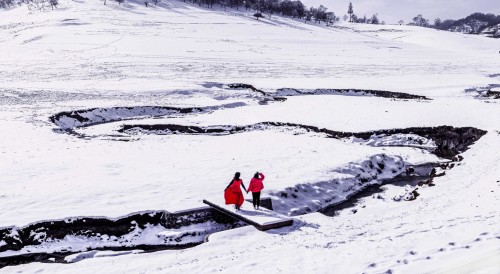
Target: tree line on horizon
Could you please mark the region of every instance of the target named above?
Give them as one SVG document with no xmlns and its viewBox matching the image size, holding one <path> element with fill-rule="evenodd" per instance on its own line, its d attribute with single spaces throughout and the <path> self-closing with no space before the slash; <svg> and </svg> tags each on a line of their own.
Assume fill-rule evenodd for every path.
<svg viewBox="0 0 500 274">
<path fill-rule="evenodd" d="M 29 10 L 43 10 L 49 8 L 53 9 L 57 8 L 58 4 L 59 4 L 58 0 L 0 0 L 0 9 L 6 9 L 11 8 L 17 5 L 20 6 L 24 4 L 26 4 Z"/>
<path fill-rule="evenodd" d="M 327 7 L 323 5 L 319 5 L 319 7 L 312 7 L 308 8 L 299 0 L 183 0 L 184 2 L 188 1 L 194 4 L 211 8 L 215 5 L 219 5 L 224 8 L 245 9 L 255 11 L 254 16 L 258 19 L 266 16 L 271 18 L 273 14 L 277 14 L 288 17 L 300 19 L 304 20 L 305 22 L 312 21 L 319 23 L 323 22 L 329 25 L 341 20 L 333 11 L 329 11 Z M 367 19 L 366 15 L 358 18 L 354 12 L 352 3 L 349 3 L 348 10 L 349 18 L 347 14 L 342 17 L 346 22 L 348 17 L 350 22 L 361 23 L 380 24 L 377 13 Z M 120 2 L 124 0 L 116 0 Z"/>
<path fill-rule="evenodd" d="M 428 19 L 425 18 L 420 14 L 414 17 L 407 25 L 412 25 L 437 29 L 442 30 L 449 30 L 454 28 L 458 28 L 466 24 L 474 24 L 477 29 L 473 29 L 473 33 L 478 33 L 485 29 L 489 27 L 495 26 L 500 24 L 500 15 L 487 14 L 476 12 L 464 18 L 457 20 L 449 19 L 441 20 L 440 18 L 436 18 L 433 23 L 430 23 Z M 401 19 L 398 23 L 402 26 L 405 22 Z"/>
<path fill-rule="evenodd" d="M 323 5 L 316 7 L 311 7 L 307 8 L 300 0 L 181 0 L 184 2 L 188 1 L 197 5 L 212 8 L 216 5 L 225 8 L 244 9 L 254 11 L 256 19 L 262 18 L 266 16 L 270 18 L 275 14 L 288 17 L 304 20 L 304 22 L 313 21 L 316 23 L 325 23 L 329 26 L 342 19 L 332 11 L 329 11 L 327 7 Z M 0 0 L 0 8 L 11 8 L 17 5 L 27 4 L 30 10 L 42 10 L 49 7 L 53 9 L 59 4 L 58 0 Z M 354 12 L 352 3 L 349 3 L 346 14 L 341 18 L 346 21 L 357 23 L 379 24 L 384 23 L 379 20 L 377 13 L 367 18 L 366 15 L 362 17 L 358 17 Z M 144 0 L 144 4 L 147 8 L 150 3 L 157 5 L 162 0 Z M 114 0 L 120 5 L 126 0 Z M 101 0 L 105 6 L 108 0 Z"/>
</svg>

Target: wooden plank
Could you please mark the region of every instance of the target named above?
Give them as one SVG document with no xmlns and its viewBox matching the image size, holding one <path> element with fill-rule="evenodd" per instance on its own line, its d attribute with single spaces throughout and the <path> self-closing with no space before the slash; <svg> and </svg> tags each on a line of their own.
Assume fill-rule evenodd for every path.
<svg viewBox="0 0 500 274">
<path fill-rule="evenodd" d="M 243 209 L 238 211 L 234 210 L 229 206 L 227 206 L 223 203 L 219 202 L 214 202 L 203 200 L 204 203 L 212 207 L 222 213 L 243 221 L 255 227 L 260 230 L 264 231 L 270 229 L 279 228 L 285 226 L 289 226 L 293 224 L 293 220 L 279 214 L 266 209 L 258 210 L 245 210 Z M 251 207 L 251 204 L 247 203 L 248 207 Z"/>
</svg>

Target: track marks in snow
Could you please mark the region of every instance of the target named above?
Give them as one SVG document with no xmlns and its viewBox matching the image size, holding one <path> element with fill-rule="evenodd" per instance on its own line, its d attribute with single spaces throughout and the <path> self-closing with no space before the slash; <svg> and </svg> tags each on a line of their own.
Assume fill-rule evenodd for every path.
<svg viewBox="0 0 500 274">
<path fill-rule="evenodd" d="M 410 272 L 414 269 L 419 269 L 423 264 L 439 266 L 431 272 L 440 271 L 448 269 L 458 268 L 461 264 L 466 265 L 473 264 L 477 261 L 485 261 L 486 258 L 489 262 L 482 262 L 491 264 L 489 257 L 499 258 L 500 254 L 499 250 L 488 255 L 480 257 L 482 259 L 470 259 L 468 253 L 474 249 L 480 248 L 484 245 L 494 246 L 500 244 L 500 237 L 488 232 L 482 232 L 477 238 L 471 239 L 465 241 L 444 243 L 434 248 L 421 249 L 417 248 L 409 250 L 402 254 L 396 255 L 393 260 L 387 260 L 369 263 L 365 268 L 363 273 L 377 273 Z M 453 263 L 445 263 L 450 260 Z M 432 263 L 436 261 L 440 263 Z M 456 258 L 463 258 L 461 259 L 454 259 Z M 428 272 L 423 270 L 419 271 Z"/>
</svg>

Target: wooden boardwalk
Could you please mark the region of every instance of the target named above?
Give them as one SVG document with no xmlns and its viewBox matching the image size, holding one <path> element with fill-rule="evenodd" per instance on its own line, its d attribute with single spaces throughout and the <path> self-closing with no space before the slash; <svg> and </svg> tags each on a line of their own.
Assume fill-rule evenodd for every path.
<svg viewBox="0 0 500 274">
<path fill-rule="evenodd" d="M 261 231 L 293 225 L 293 220 L 285 216 L 279 214 L 273 211 L 261 207 L 258 211 L 254 209 L 252 203 L 245 201 L 243 205 L 241 210 L 236 210 L 233 205 L 225 205 L 224 201 L 213 201 L 203 200 L 203 204 L 204 203 L 212 207 L 222 213 L 230 216 L 252 225 Z"/>
</svg>

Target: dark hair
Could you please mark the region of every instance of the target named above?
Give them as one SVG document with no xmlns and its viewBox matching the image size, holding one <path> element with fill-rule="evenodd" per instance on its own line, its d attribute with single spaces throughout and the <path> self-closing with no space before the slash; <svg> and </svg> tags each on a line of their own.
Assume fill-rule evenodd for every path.
<svg viewBox="0 0 500 274">
<path fill-rule="evenodd" d="M 239 180 L 240 178 L 240 172 L 236 172 L 234 176 L 235 181 L 236 180 Z"/>
<path fill-rule="evenodd" d="M 257 172 L 254 174 L 254 178 L 257 179 L 259 178 L 259 172 Z"/>
</svg>

